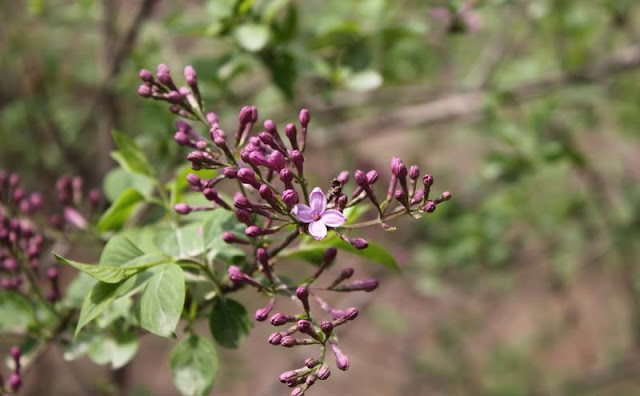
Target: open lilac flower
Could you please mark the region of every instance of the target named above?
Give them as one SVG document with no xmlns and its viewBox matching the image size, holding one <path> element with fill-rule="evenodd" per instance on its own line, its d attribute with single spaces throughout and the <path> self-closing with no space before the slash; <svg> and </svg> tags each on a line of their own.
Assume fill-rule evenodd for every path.
<svg viewBox="0 0 640 396">
<path fill-rule="evenodd" d="M 340 211 L 333 209 L 326 209 L 327 204 L 327 200 L 325 195 L 319 187 L 315 187 L 309 196 L 310 207 L 304 204 L 296 204 L 291 213 L 301 222 L 309 224 L 308 228 L 309 234 L 313 236 L 316 240 L 322 240 L 327 234 L 327 227 L 338 227 L 342 225 L 346 222 L 346 218 Z"/>
</svg>

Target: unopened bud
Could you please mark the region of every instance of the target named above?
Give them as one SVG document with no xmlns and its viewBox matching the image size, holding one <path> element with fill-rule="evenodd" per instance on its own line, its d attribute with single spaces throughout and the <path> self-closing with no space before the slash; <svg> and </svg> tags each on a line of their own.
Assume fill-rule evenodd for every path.
<svg viewBox="0 0 640 396">
<path fill-rule="evenodd" d="M 141 97 L 146 98 L 150 97 L 152 94 L 152 87 L 146 84 L 141 84 L 138 88 L 137 92 Z"/>
<path fill-rule="evenodd" d="M 284 201 L 287 206 L 288 207 L 292 207 L 298 203 L 299 202 L 297 193 L 296 191 L 291 189 L 286 189 L 282 194 L 283 201 Z"/>
<path fill-rule="evenodd" d="M 153 82 L 154 78 L 152 73 L 151 72 L 151 71 L 145 69 L 141 69 L 139 73 L 139 76 L 142 81 L 147 82 Z"/>
<path fill-rule="evenodd" d="M 184 75 L 187 82 L 190 86 L 193 86 L 197 84 L 197 75 L 195 69 L 190 65 L 189 65 L 185 67 L 184 71 Z"/>
<path fill-rule="evenodd" d="M 413 180 L 417 180 L 418 179 L 420 174 L 420 170 L 418 166 L 416 165 L 414 165 L 410 167 L 409 172 L 409 178 Z"/>
<path fill-rule="evenodd" d="M 275 332 L 277 333 L 272 333 L 269 337 L 268 342 L 273 345 L 280 345 L 280 343 L 283 337 L 281 333 L 279 333 Z"/>
<path fill-rule="evenodd" d="M 297 136 L 297 130 L 295 124 L 290 123 L 286 125 L 285 129 L 285 133 L 289 140 L 293 149 L 298 149 Z"/>
<path fill-rule="evenodd" d="M 363 171 L 359 169 L 355 171 L 354 176 L 355 181 L 358 186 L 363 187 L 368 186 L 368 180 L 366 175 Z"/>
<path fill-rule="evenodd" d="M 368 184 L 370 185 L 374 184 L 377 180 L 379 176 L 379 173 L 375 170 L 370 170 L 366 175 Z"/>
<path fill-rule="evenodd" d="M 368 242 L 365 240 L 361 238 L 350 238 L 349 237 L 348 242 L 357 249 L 364 249 L 368 247 Z"/>
<path fill-rule="evenodd" d="M 226 178 L 231 179 L 235 179 L 237 176 L 238 170 L 235 168 L 231 167 L 227 167 L 223 169 L 223 173 Z"/>
<path fill-rule="evenodd" d="M 191 212 L 191 208 L 188 204 L 184 203 L 179 203 L 174 206 L 174 209 L 177 213 L 185 215 L 190 213 Z"/>
<path fill-rule="evenodd" d="M 323 364 L 320 368 L 317 373 L 318 379 L 323 380 L 324 380 L 328 379 L 330 375 L 330 371 L 329 367 L 325 364 Z"/>
</svg>

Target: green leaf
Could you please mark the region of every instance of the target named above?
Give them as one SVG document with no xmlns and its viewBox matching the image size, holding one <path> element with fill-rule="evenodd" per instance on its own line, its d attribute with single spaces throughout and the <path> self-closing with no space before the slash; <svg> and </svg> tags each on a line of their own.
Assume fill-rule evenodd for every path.
<svg viewBox="0 0 640 396">
<path fill-rule="evenodd" d="M 184 396 L 204 396 L 208 395 L 218 370 L 218 360 L 216 350 L 212 344 L 208 339 L 194 335 L 190 335 L 174 347 L 170 357 L 170 366 L 173 373 L 173 380 L 176 387 Z"/>
<path fill-rule="evenodd" d="M 120 368 L 127 364 L 135 355 L 139 346 L 139 338 L 134 332 L 120 332 L 114 336 L 99 336 L 92 339 L 88 347 L 87 353 L 89 357 L 94 363 L 102 365 L 107 364 L 111 364 L 111 368 L 115 370 Z"/>
<path fill-rule="evenodd" d="M 100 257 L 99 264 L 107 266 L 119 266 L 145 254 L 144 252 L 137 247 L 132 241 L 125 236 L 120 235 L 116 235 L 109 240 L 105 246 Z"/>
<path fill-rule="evenodd" d="M 146 255 L 131 260 L 121 266 L 115 266 L 88 264 L 81 263 L 66 259 L 54 253 L 55 258 L 61 263 L 72 266 L 81 271 L 104 283 L 118 283 L 136 274 L 141 271 L 154 266 L 169 262 L 172 259 L 166 256 L 154 255 Z"/>
<path fill-rule="evenodd" d="M 242 250 L 230 245 L 223 241 L 222 236 L 224 231 L 234 232 L 241 237 L 244 237 L 244 227 L 236 218 L 233 214 L 227 211 L 217 210 L 212 212 L 210 216 L 206 219 L 202 225 L 202 238 L 210 260 L 218 259 L 229 262 L 235 262 L 234 259 L 245 254 Z"/>
<path fill-rule="evenodd" d="M 203 253 L 205 248 L 201 230 L 203 226 L 199 223 L 195 222 L 179 228 L 164 227 L 156 229 L 154 237 L 154 245 L 165 253 L 177 257 L 192 257 L 197 256 Z"/>
<path fill-rule="evenodd" d="M 83 272 L 80 272 L 74 279 L 69 286 L 62 302 L 63 306 L 73 309 L 77 309 L 81 307 L 86 297 L 97 282 L 94 278 Z"/>
<path fill-rule="evenodd" d="M 154 188 L 154 180 L 146 176 L 128 172 L 121 167 L 116 167 L 108 172 L 104 179 L 103 188 L 107 199 L 111 202 L 115 201 L 123 192 L 129 188 L 134 188 L 142 195 L 147 198 L 152 195 Z"/>
<path fill-rule="evenodd" d="M 364 92 L 373 90 L 378 88 L 382 85 L 383 81 L 383 77 L 377 71 L 371 70 L 366 70 L 354 74 L 348 77 L 345 83 L 346 87 L 351 90 L 359 92 Z"/>
<path fill-rule="evenodd" d="M 153 275 L 155 268 L 151 268 L 117 284 L 105 283 L 102 282 L 96 283 L 84 300 L 75 332 L 75 336 L 77 337 L 81 329 L 87 324 L 98 317 L 109 305 L 113 301 L 118 298 L 134 293 L 148 282 Z"/>
<path fill-rule="evenodd" d="M 113 159 L 120 164 L 120 166 L 130 173 L 140 174 L 154 178 L 154 172 L 143 151 L 138 147 L 133 139 L 126 135 L 113 130 L 112 135 L 119 150 L 111 154 Z"/>
<path fill-rule="evenodd" d="M 328 237 L 321 241 L 317 242 L 312 241 L 291 249 L 286 249 L 280 253 L 280 257 L 285 257 L 302 259 L 310 262 L 316 264 L 320 263 L 325 250 L 330 247 L 335 247 L 339 249 L 347 251 L 375 262 L 395 271 L 400 271 L 395 259 L 386 249 L 376 244 L 369 242 L 369 246 L 365 249 L 356 249 L 350 244 L 336 237 Z"/>
<path fill-rule="evenodd" d="M 216 299 L 210 314 L 209 321 L 210 330 L 217 343 L 226 348 L 238 348 L 241 343 L 247 336 L 251 330 L 252 324 L 247 312 L 244 306 L 233 299 L 220 297 Z"/>
<path fill-rule="evenodd" d="M 16 293 L 12 292 L 0 292 L 0 299 L 0 328 L 1 331 L 23 331 L 34 321 L 34 312 L 32 307 L 28 300 Z"/>
<path fill-rule="evenodd" d="M 123 192 L 102 216 L 98 221 L 97 228 L 99 232 L 103 232 L 117 230 L 123 227 L 124 224 L 138 205 L 145 199 L 135 188 L 129 188 Z"/>
<path fill-rule="evenodd" d="M 238 26 L 234 32 L 234 36 L 240 45 L 243 48 L 251 52 L 256 52 L 264 48 L 269 39 L 270 33 L 268 26 L 260 24 L 251 23 L 247 23 Z"/>
<path fill-rule="evenodd" d="M 149 281 L 142 293 L 136 313 L 140 326 L 153 333 L 162 336 L 168 337 L 172 335 L 178 323 L 183 309 L 185 297 L 185 283 L 183 271 L 177 264 L 165 264 L 153 276 Z"/>
</svg>

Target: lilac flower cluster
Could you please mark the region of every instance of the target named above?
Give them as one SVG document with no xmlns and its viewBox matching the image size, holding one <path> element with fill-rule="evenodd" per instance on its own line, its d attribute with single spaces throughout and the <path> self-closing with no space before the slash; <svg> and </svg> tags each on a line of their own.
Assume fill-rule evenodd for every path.
<svg viewBox="0 0 640 396">
<path fill-rule="evenodd" d="M 22 386 L 21 365 L 22 350 L 17 346 L 13 346 L 10 351 L 11 358 L 13 365 L 13 371 L 10 376 L 8 382 L 9 389 L 13 392 L 17 392 Z M 0 374 L 0 388 L 4 392 L 8 391 L 5 388 L 4 378 Z M 9 396 L 7 393 L 3 396 Z"/>
<path fill-rule="evenodd" d="M 368 242 L 362 238 L 346 236 L 350 230 L 375 225 L 392 230 L 387 221 L 405 214 L 415 218 L 434 211 L 439 204 L 451 198 L 451 194 L 446 192 L 435 198 L 429 198 L 434 178 L 429 174 L 421 175 L 418 166 L 406 167 L 400 158 L 394 157 L 391 162 L 389 183 L 382 199 L 375 192 L 379 174 L 376 170 L 339 173 L 327 188 L 315 187 L 309 192 L 304 155 L 310 118 L 309 110 L 301 109 L 296 123 L 285 124 L 283 137 L 274 121 L 266 119 L 257 135 L 252 132 L 258 121 L 258 112 L 255 106 L 244 106 L 238 114 L 238 124 L 232 135 L 223 131 L 216 113 L 204 111 L 195 69 L 188 65 L 183 72 L 188 85 L 177 88 L 166 65 L 159 65 L 155 77 L 149 70 L 141 70 L 139 75 L 143 82 L 138 89 L 140 96 L 167 102 L 172 112 L 186 119 L 201 122 L 208 131 L 207 139 L 191 124 L 183 120 L 177 120 L 174 141 L 192 150 L 186 157 L 194 170 L 209 169 L 218 171 L 215 177 L 204 180 L 193 172 L 186 178 L 192 189 L 202 193 L 210 204 L 197 206 L 181 203 L 175 204 L 175 211 L 180 214 L 218 209 L 230 211 L 245 227 L 243 236 L 229 231 L 223 233 L 224 242 L 252 247 L 254 260 L 244 268 L 229 266 L 228 277 L 233 291 L 236 285 L 254 287 L 269 298 L 267 306 L 256 311 L 256 321 L 265 321 L 275 307 L 277 294 L 285 293 L 300 302 L 302 311 L 293 315 L 275 313 L 268 319 L 273 326 L 290 325 L 286 330 L 274 333 L 269 338 L 270 344 L 288 347 L 315 345 L 320 347 L 320 356 L 307 359 L 302 367 L 282 374 L 279 380 L 294 388 L 291 395 L 300 396 L 318 380 L 329 378 L 330 370 L 325 361 L 326 350 L 331 350 L 336 359 L 336 366 L 341 370 L 349 369 L 349 360 L 339 347 L 335 329 L 357 318 L 357 308 L 342 310 L 333 308 L 318 295 L 318 291 L 346 292 L 375 290 L 378 286 L 378 280 L 370 279 L 347 282 L 353 275 L 353 269 L 348 268 L 324 287 L 310 287 L 335 259 L 337 251 L 332 247 L 326 250 L 321 264 L 313 275 L 296 285 L 286 284 L 276 274 L 277 255 L 301 235 L 307 234 L 317 241 L 327 238 L 329 233 L 359 249 L 368 248 Z M 376 209 L 376 219 L 348 225 L 344 210 L 368 202 Z M 230 200 L 219 192 L 221 183 L 227 179 L 237 184 L 236 192 Z M 328 315 L 328 320 L 319 321 L 312 315 L 310 302 L 314 302 Z M 352 175 L 356 183 L 349 194 L 347 185 Z M 280 231 L 288 231 L 287 236 L 279 237 Z"/>
<path fill-rule="evenodd" d="M 86 229 L 89 224 L 80 211 L 84 200 L 82 178 L 72 178 L 64 176 L 58 180 L 56 185 L 58 201 L 63 205 L 61 209 L 54 207 L 45 207 L 42 193 L 28 193 L 23 189 L 19 174 L 0 171 L 0 271 L 3 275 L 0 279 L 0 286 L 6 290 L 20 291 L 26 280 L 30 285 L 30 292 L 40 294 L 37 282 L 45 274 L 50 285 L 44 295 L 49 302 L 55 302 L 61 297 L 58 282 L 58 270 L 54 267 L 47 268 L 46 274 L 41 273 L 40 261 L 45 245 L 58 236 L 57 231 L 64 229 L 67 223 L 79 229 Z M 101 200 L 99 190 L 91 190 L 88 195 L 91 209 L 95 209 Z M 47 217 L 44 212 L 57 210 L 61 212 Z M 50 206 L 53 202 L 47 202 Z"/>
</svg>

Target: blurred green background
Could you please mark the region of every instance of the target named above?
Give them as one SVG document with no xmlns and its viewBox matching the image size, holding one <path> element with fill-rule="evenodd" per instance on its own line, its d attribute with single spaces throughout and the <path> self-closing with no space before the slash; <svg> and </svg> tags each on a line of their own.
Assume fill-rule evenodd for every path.
<svg viewBox="0 0 640 396">
<path fill-rule="evenodd" d="M 218 113 L 226 130 L 232 130 L 241 105 L 258 105 L 261 120 L 269 116 L 280 123 L 292 120 L 302 106 L 312 110 L 309 156 L 317 171 L 314 182 L 325 185 L 339 170 L 359 167 L 386 170 L 395 154 L 435 175 L 437 191 L 450 190 L 455 198 L 421 222 L 400 221 L 395 235 L 375 230 L 367 237 L 390 248 L 404 268 L 400 276 L 355 260 L 356 269 L 382 277 L 383 288 L 364 299 L 345 298 L 341 305 L 363 305 L 363 319 L 342 335 L 353 366 L 311 393 L 331 395 L 632 395 L 640 393 L 640 7 L 638 0 L 487 0 L 483 1 L 389 0 L 200 0 L 174 2 L 163 0 L 0 1 L 0 168 L 19 171 L 32 187 L 47 192 L 61 173 L 85 176 L 88 185 L 100 185 L 110 170 L 113 128 L 138 139 L 161 172 L 168 172 L 184 160 L 184 151 L 172 141 L 174 118 L 165 105 L 137 97 L 138 70 L 166 62 L 179 80 L 186 64 L 196 67 L 207 108 Z M 25 395 L 174 395 L 166 357 L 169 341 L 148 339 L 131 366 L 114 374 L 80 362 L 67 367 L 55 350 L 35 369 L 37 378 Z M 283 395 L 277 376 L 301 356 L 268 347 L 266 326 L 257 326 L 241 351 L 224 352 L 215 395 Z"/>
</svg>

